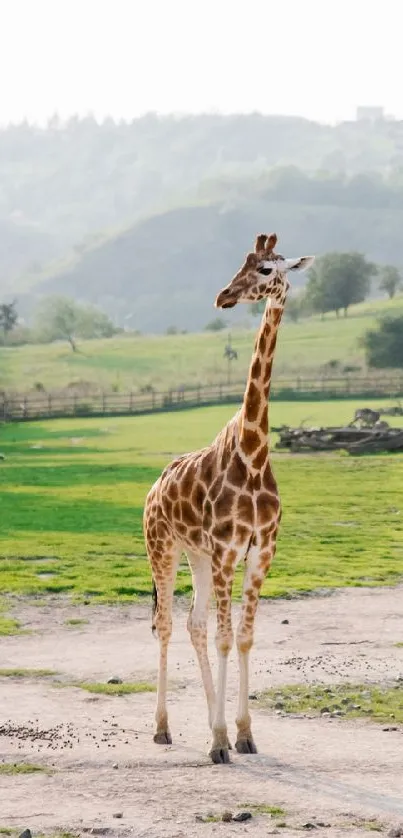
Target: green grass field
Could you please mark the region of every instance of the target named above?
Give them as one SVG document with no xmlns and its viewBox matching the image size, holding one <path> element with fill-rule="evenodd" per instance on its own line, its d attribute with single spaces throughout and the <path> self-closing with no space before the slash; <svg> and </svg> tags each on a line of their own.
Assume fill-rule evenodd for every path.
<svg viewBox="0 0 403 838">
<path fill-rule="evenodd" d="M 142 536 L 142 514 L 145 495 L 165 464 L 176 454 L 208 444 L 235 410 L 231 405 L 150 416 L 113 419 L 62 420 L 22 425 L 7 425 L 0 429 L 0 448 L 8 458 L 0 463 L 0 590 L 4 593 L 46 594 L 65 593 L 81 599 L 93 597 L 102 600 L 130 599 L 151 593 L 151 579 Z M 403 508 L 402 503 L 403 455 L 351 458 L 346 455 L 296 456 L 274 454 L 275 470 L 285 508 L 276 561 L 262 592 L 266 597 L 347 585 L 391 584 L 403 577 Z M 306 418 L 313 423 L 335 423 L 350 419 L 358 402 L 295 403 L 275 402 L 271 408 L 271 424 L 297 423 Z M 190 591 L 190 577 L 185 563 L 178 574 L 177 591 L 182 594 Z M 8 615 L 2 614 L 3 632 L 7 634 Z M 241 575 L 236 576 L 235 593 L 240 594 Z"/>
<path fill-rule="evenodd" d="M 63 387 L 78 381 L 92 382 L 100 387 L 112 387 L 121 391 L 136 390 L 145 385 L 152 385 L 160 391 L 181 385 L 209 384 L 227 381 L 227 362 L 222 354 L 229 335 L 226 330 L 219 333 L 208 332 L 197 334 L 166 336 L 117 337 L 113 339 L 81 342 L 79 353 L 73 354 L 66 343 L 8 348 L 0 347 L 0 386 L 22 391 L 28 390 L 37 382 L 49 389 Z M 364 355 L 358 340 L 366 330 L 375 324 L 377 315 L 388 312 L 403 313 L 403 295 L 392 301 L 374 301 L 352 307 L 349 317 L 337 319 L 333 314 L 328 314 L 323 322 L 318 318 L 305 319 L 296 324 L 285 321 L 281 328 L 276 359 L 275 373 L 278 377 L 316 374 L 320 366 L 332 360 L 338 360 L 343 364 L 364 366 Z M 238 360 L 233 363 L 232 380 L 241 381 L 245 378 L 252 351 L 254 336 L 260 321 L 255 317 L 253 330 L 231 329 L 233 344 L 238 353 Z"/>
</svg>

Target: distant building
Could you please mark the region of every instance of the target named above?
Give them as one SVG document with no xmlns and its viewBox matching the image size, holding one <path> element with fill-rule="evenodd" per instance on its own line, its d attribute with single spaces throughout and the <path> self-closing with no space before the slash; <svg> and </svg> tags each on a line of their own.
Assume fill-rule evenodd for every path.
<svg viewBox="0 0 403 838">
<path fill-rule="evenodd" d="M 373 122 L 385 119 L 384 108 L 381 106 L 359 106 L 356 110 L 356 121 L 362 121 Z"/>
</svg>

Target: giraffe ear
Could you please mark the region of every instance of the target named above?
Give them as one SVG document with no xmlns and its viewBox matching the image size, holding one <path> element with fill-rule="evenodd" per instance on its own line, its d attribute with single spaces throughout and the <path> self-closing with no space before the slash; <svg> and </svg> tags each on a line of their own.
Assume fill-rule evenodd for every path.
<svg viewBox="0 0 403 838">
<path fill-rule="evenodd" d="M 255 244 L 255 253 L 261 253 L 266 247 L 267 235 L 265 234 L 259 234 L 256 239 Z"/>
<path fill-rule="evenodd" d="M 300 258 L 292 259 L 286 259 L 286 271 L 297 271 L 306 270 L 310 268 L 313 264 L 315 260 L 315 256 L 305 256 Z"/>
</svg>

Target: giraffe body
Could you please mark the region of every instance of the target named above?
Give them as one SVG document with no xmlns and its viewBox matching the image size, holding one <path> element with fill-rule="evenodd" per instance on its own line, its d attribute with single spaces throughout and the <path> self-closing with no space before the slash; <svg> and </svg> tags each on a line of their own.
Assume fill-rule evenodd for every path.
<svg viewBox="0 0 403 838">
<path fill-rule="evenodd" d="M 240 675 L 236 747 L 239 752 L 256 753 L 248 707 L 249 680 L 249 652 L 253 643 L 253 628 L 260 590 L 275 554 L 277 533 L 281 516 L 280 496 L 270 463 L 268 435 L 268 398 L 277 333 L 289 284 L 284 267 L 286 261 L 272 253 L 276 237 L 258 236 L 255 249 L 231 283 L 217 297 L 216 306 L 229 307 L 241 300 L 269 298 L 256 341 L 242 407 L 221 431 L 211 445 L 199 451 L 180 456 L 165 469 L 148 494 L 143 515 L 147 549 L 155 585 L 155 608 L 153 628 L 157 630 L 160 646 L 155 742 L 169 744 L 171 740 L 166 709 L 167 651 L 172 629 L 172 604 L 175 579 L 180 556 L 185 551 L 192 572 L 193 598 L 188 621 L 188 630 L 199 661 L 213 737 L 210 754 L 214 762 L 229 762 L 229 746 L 225 716 L 225 700 L 228 656 L 234 641 L 231 614 L 231 596 L 235 567 L 242 561 L 245 566 L 241 614 L 236 633 Z M 207 651 L 207 620 L 212 588 L 217 600 L 217 623 L 218 683 L 215 691 Z"/>
</svg>

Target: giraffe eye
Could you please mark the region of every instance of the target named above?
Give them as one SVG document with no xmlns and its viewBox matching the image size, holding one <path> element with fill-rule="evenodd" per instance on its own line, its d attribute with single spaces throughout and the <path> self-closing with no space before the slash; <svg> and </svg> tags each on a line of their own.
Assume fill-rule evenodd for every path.
<svg viewBox="0 0 403 838">
<path fill-rule="evenodd" d="M 272 273 L 273 269 L 274 268 L 265 267 L 263 264 L 263 266 L 258 268 L 258 273 L 265 276 L 269 276 Z"/>
</svg>

